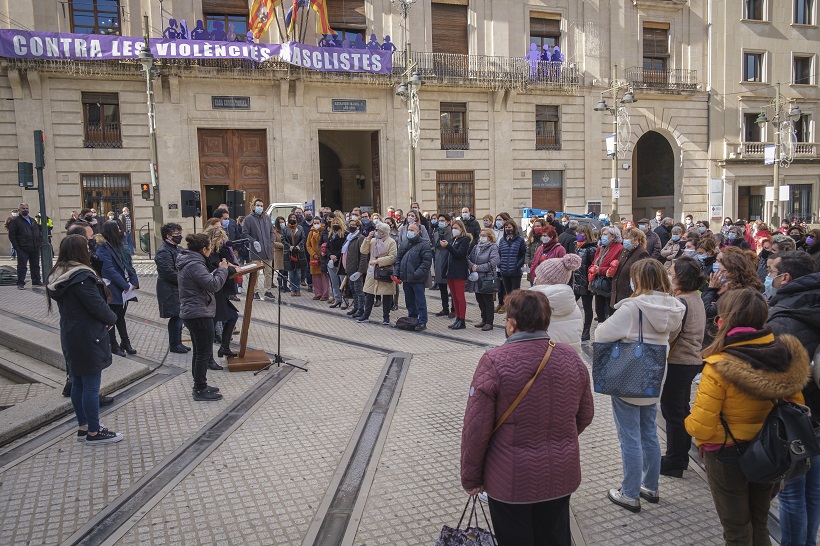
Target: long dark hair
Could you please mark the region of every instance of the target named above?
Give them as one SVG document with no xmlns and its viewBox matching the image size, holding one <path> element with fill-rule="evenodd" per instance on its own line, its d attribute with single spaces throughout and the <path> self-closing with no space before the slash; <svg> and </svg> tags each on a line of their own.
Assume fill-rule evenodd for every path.
<svg viewBox="0 0 820 546">
<path fill-rule="evenodd" d="M 67 270 L 75 262 L 93 269 L 91 264 L 88 246 L 88 241 L 84 235 L 69 235 L 61 241 L 59 248 L 59 254 L 57 260 L 48 274 L 47 279 L 50 279 L 52 275 L 59 270 Z M 46 289 L 48 313 L 52 311 L 52 301 L 48 291 Z"/>
<path fill-rule="evenodd" d="M 122 246 L 124 238 L 122 232 L 121 232 L 119 223 L 115 220 L 114 220 L 104 222 L 100 230 L 100 233 L 107 242 L 113 246 Z"/>
</svg>

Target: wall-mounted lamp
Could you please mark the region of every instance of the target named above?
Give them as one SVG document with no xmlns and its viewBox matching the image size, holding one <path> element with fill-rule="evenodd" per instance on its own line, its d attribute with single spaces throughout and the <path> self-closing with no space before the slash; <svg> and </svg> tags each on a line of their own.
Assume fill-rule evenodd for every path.
<svg viewBox="0 0 820 546">
<path fill-rule="evenodd" d="M 358 186 L 360 189 L 364 189 L 365 185 L 366 178 L 364 175 L 358 174 L 360 175 L 356 175 L 356 182 Z"/>
</svg>

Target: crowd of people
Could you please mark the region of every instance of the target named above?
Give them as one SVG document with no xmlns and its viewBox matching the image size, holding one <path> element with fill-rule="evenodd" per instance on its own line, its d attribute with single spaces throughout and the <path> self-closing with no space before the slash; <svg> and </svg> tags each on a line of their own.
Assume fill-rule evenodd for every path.
<svg viewBox="0 0 820 546">
<path fill-rule="evenodd" d="M 622 453 L 623 481 L 606 493 L 610 501 L 632 512 L 641 511 L 641 501 L 660 502 L 660 475 L 680 479 L 688 467 L 692 439 L 705 459 L 708 479 L 727 544 L 756 544 L 768 541 L 767 516 L 773 484 L 748 483 L 737 465 L 737 456 L 759 431 L 774 398 L 789 398 L 820 412 L 820 389 L 808 371 L 820 344 L 820 230 L 786 222 L 774 232 L 764 223 L 725 220 L 717 230 L 687 215 L 681 224 L 664 215 L 603 225 L 549 213 L 522 226 L 505 212 L 476 218 L 468 206 L 455 213 L 426 213 L 414 202 L 407 212 L 391 207 L 383 214 L 356 207 L 349 212 L 295 208 L 286 216 L 268 217 L 263 201 L 254 200 L 248 217 L 231 218 L 227 206 L 219 205 L 202 233 L 185 235 L 175 222 L 161 226 L 163 244 L 156 254 L 159 316 L 168 319 L 169 351 L 192 354 L 193 398 L 198 401 L 221 400 L 219 389 L 208 383 L 207 371 L 222 369 L 213 357 L 235 356 L 229 343 L 239 316 L 233 304 L 242 293 L 243 280 L 235 269 L 249 260 L 264 263 L 263 280 L 247 297 L 259 301 L 301 296 L 304 291 L 361 324 L 369 322 L 374 308 L 381 307 L 381 324 L 423 332 L 428 326 L 427 290 L 434 290 L 442 308 L 435 315 L 452 319 L 449 330 L 467 328 L 467 293 L 473 293 L 478 310 L 474 326 L 490 332 L 502 316 L 507 342 L 481 357 L 470 390 L 462 438 L 462 484 L 471 494 L 486 493 L 500 544 L 539 544 L 547 537 L 564 544 L 569 532 L 569 496 L 581 483 L 578 436 L 593 418 L 590 378 L 579 352 L 583 342 L 643 342 L 668 348 L 661 395 L 642 398 L 612 398 L 613 417 Z M 70 375 L 66 387 L 78 416 L 78 439 L 100 446 L 123 438 L 99 424 L 99 376 L 114 355 L 133 354 L 124 314 L 140 287 L 122 217 L 96 223 L 86 211 L 69 225 L 54 268 L 47 277 L 48 294 L 60 307 L 63 347 Z M 779 493 L 784 544 L 812 544 L 820 523 L 820 459 L 806 475 L 784 484 Z M 661 451 L 654 420 L 659 406 L 666 423 L 666 452 Z M 390 314 L 399 310 L 399 292 L 404 291 L 405 315 L 394 321 Z M 183 324 L 190 332 L 192 348 L 182 344 Z M 91 363 L 83 355 L 89 344 L 96 348 Z M 699 389 L 690 412 L 692 381 Z"/>
</svg>

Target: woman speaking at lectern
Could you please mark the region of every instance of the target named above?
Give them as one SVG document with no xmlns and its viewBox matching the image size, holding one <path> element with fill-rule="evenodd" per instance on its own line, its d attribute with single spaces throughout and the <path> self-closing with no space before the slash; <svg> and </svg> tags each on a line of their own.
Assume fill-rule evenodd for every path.
<svg viewBox="0 0 820 546">
<path fill-rule="evenodd" d="M 187 250 L 180 250 L 177 261 L 180 309 L 180 316 L 191 334 L 193 347 L 192 370 L 194 384 L 193 389 L 193 400 L 198 401 L 214 401 L 222 399 L 219 388 L 208 386 L 206 376 L 209 362 L 213 359 L 214 319 L 216 311 L 216 300 L 215 293 L 223 287 L 229 274 L 227 261 L 223 258 L 215 270 L 209 271 L 206 260 L 211 254 L 211 241 L 207 235 L 202 233 L 186 235 Z"/>
</svg>

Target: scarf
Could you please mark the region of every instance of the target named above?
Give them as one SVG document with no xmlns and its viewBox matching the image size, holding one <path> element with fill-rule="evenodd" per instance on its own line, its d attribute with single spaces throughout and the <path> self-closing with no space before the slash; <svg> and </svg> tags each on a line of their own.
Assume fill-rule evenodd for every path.
<svg viewBox="0 0 820 546">
<path fill-rule="evenodd" d="M 371 255 L 372 259 L 376 259 L 380 257 L 385 250 L 386 246 L 384 239 L 379 239 L 377 238 L 372 246 L 372 250 Z"/>
<path fill-rule="evenodd" d="M 347 253 L 350 242 L 354 239 L 359 235 L 360 231 L 357 230 L 356 232 L 347 235 L 346 240 L 342 248 L 342 254 L 346 254 Z"/>
</svg>

